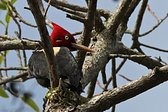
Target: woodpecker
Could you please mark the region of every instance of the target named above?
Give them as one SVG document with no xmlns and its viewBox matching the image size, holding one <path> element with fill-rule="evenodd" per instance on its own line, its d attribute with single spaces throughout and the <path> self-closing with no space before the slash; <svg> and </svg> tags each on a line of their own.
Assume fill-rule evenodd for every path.
<svg viewBox="0 0 168 112">
<path fill-rule="evenodd" d="M 55 23 L 52 23 L 53 27 L 53 30 L 50 37 L 53 47 L 54 55 L 54 59 L 56 64 L 55 69 L 57 75 L 61 78 L 68 84 L 70 88 L 80 94 L 82 91 L 81 80 L 83 77 L 82 72 L 79 68 L 75 59 L 71 52 L 72 51 L 74 51 L 78 49 L 83 50 L 87 52 L 92 52 L 94 51 L 82 45 L 79 45 L 77 44 L 75 39 L 72 34 L 71 34 L 66 30 L 60 26 Z M 30 75 L 34 76 L 39 84 L 44 87 L 50 88 L 49 72 L 47 64 L 47 61 L 45 57 L 44 50 L 37 50 L 35 51 L 34 51 L 29 60 L 28 65 Z"/>
</svg>

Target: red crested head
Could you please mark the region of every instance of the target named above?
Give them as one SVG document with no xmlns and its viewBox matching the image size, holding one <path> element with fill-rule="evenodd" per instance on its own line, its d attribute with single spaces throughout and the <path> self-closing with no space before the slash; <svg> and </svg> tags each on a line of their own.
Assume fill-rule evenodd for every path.
<svg viewBox="0 0 168 112">
<path fill-rule="evenodd" d="M 53 30 L 50 37 L 52 42 L 53 47 L 63 47 L 61 46 L 67 47 L 72 51 L 76 50 L 73 46 L 72 48 L 72 43 L 76 43 L 75 39 L 72 34 L 71 34 L 66 30 L 60 26 L 55 23 L 52 22 L 53 28 Z"/>
</svg>

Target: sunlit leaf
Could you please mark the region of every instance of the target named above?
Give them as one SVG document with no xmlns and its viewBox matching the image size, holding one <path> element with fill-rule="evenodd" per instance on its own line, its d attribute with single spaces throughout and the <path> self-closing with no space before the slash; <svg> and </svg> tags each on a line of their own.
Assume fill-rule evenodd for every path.
<svg viewBox="0 0 168 112">
<path fill-rule="evenodd" d="M 0 65 L 1 65 L 4 59 L 4 57 L 1 53 L 0 55 Z M 6 52 L 6 56 L 9 52 L 9 50 L 3 52 Z"/>
<path fill-rule="evenodd" d="M 0 86 L 0 96 L 4 98 L 8 98 L 9 97 L 5 90 L 1 87 L 3 86 Z"/>
<path fill-rule="evenodd" d="M 11 4 L 14 4 L 16 1 L 17 0 L 11 0 Z"/>
<path fill-rule="evenodd" d="M 1 0 L 2 3 L 7 3 L 9 1 L 7 0 Z"/>
<path fill-rule="evenodd" d="M 24 102 L 32 108 L 37 112 L 41 112 L 40 111 L 37 105 L 31 98 L 21 97 L 22 101 Z"/>
<path fill-rule="evenodd" d="M 8 12 L 6 15 L 5 21 L 6 19 L 6 23 L 9 23 L 11 19 L 11 17 Z"/>
<path fill-rule="evenodd" d="M 0 3 L 0 10 L 6 10 L 7 8 L 5 4 L 1 2 Z"/>
<path fill-rule="evenodd" d="M 1 54 L 0 56 L 0 65 L 1 65 L 4 59 L 4 58 Z"/>
</svg>

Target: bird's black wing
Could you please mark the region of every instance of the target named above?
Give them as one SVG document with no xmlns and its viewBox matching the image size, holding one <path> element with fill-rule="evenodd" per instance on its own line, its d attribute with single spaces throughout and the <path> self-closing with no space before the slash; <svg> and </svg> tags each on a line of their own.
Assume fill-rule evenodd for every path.
<svg viewBox="0 0 168 112">
<path fill-rule="evenodd" d="M 79 93 L 82 92 L 82 89 L 80 81 L 81 81 L 82 77 L 82 73 L 78 66 L 76 61 L 74 57 L 71 52 L 70 52 L 68 48 L 64 47 L 55 47 L 53 48 L 54 52 L 54 58 L 56 65 L 55 67 L 56 73 L 58 76 L 64 79 L 68 79 L 68 80 L 70 84 L 71 85 L 76 88 Z M 39 50 L 41 51 L 35 51 L 32 55 L 29 60 L 28 67 L 29 67 L 29 71 L 30 75 L 32 75 L 36 77 L 38 83 L 43 86 L 45 87 L 49 87 L 49 72 L 47 63 L 45 55 L 43 50 Z"/>
<path fill-rule="evenodd" d="M 56 48 L 58 47 L 54 48 L 55 58 L 56 64 L 58 68 L 57 71 L 59 74 L 61 78 L 61 76 L 63 77 L 67 77 L 71 85 L 72 85 L 77 88 L 79 87 L 81 79 L 82 79 L 82 73 L 78 66 L 78 65 L 74 57 L 71 52 L 70 52 L 68 48 L 64 47 L 60 47 L 59 50 Z M 56 52 L 57 50 L 57 54 Z"/>
<path fill-rule="evenodd" d="M 37 80 L 38 83 L 44 87 L 49 87 L 50 85 L 49 77 L 49 73 L 47 63 L 44 52 L 43 50 L 37 50 L 39 51 L 34 51 L 29 60 L 28 65 L 28 71 L 30 75 L 34 76 Z"/>
</svg>

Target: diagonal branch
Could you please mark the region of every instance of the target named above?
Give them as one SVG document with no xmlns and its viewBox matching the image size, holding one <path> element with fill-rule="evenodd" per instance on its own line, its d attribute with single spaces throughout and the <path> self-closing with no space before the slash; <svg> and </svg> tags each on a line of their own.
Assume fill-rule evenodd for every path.
<svg viewBox="0 0 168 112">
<path fill-rule="evenodd" d="M 155 47 L 141 43 L 140 44 L 140 45 L 151 49 L 163 52 L 168 52 L 168 50 L 163 49 Z"/>
<path fill-rule="evenodd" d="M 167 19 L 168 15 L 168 12 L 165 17 L 158 22 L 159 23 L 154 26 L 152 27 L 154 28 L 152 28 L 148 31 L 144 33 L 139 35 L 139 37 L 142 37 L 147 35 L 156 29 L 161 23 Z"/>
<path fill-rule="evenodd" d="M 70 4 L 66 2 L 56 0 L 52 0 L 50 4 L 54 7 L 58 8 L 58 9 L 62 10 L 63 8 L 59 8 L 62 7 L 64 7 L 65 10 L 65 8 L 76 11 L 83 12 L 88 12 L 88 8 L 76 5 Z M 110 16 L 110 12 L 102 9 L 97 9 L 97 10 L 100 14 L 102 16 L 106 18 L 106 19 Z M 44 0 L 48 3 L 49 0 Z"/>
<path fill-rule="evenodd" d="M 36 21 L 38 28 L 41 38 L 41 40 L 43 44 L 44 51 L 45 51 L 48 62 L 49 72 L 49 76 L 51 84 L 52 89 L 53 87 L 57 87 L 58 85 L 58 81 L 59 83 L 58 77 L 54 68 L 55 68 L 54 59 L 54 53 L 53 51 L 51 42 L 47 28 L 46 29 L 45 19 L 43 15 L 40 10 L 39 5 L 37 5 L 38 3 L 38 1 L 32 0 L 27 0 L 28 3 Z"/>
<path fill-rule="evenodd" d="M 146 57 L 138 58 L 127 58 L 137 63 L 147 67 L 147 68 L 152 69 L 156 67 L 156 66 L 160 67 L 164 65 L 162 64 L 158 61 L 151 58 L 147 56 Z M 143 55 L 139 52 L 137 52 L 126 47 L 122 47 L 124 48 L 120 49 L 120 53 L 128 55 Z"/>
<path fill-rule="evenodd" d="M 21 78 L 24 80 L 28 79 L 29 77 L 30 79 L 28 72 L 27 71 L 20 74 L 15 76 L 11 76 L 10 78 L 5 79 L 1 81 L 0 80 L 0 85 L 5 84 L 14 80 Z"/>
<path fill-rule="evenodd" d="M 128 19 L 126 18 L 124 18 L 123 17 L 128 9 L 130 4 L 131 4 L 132 1 L 130 0 L 124 0 L 120 1 L 120 2 L 115 12 L 117 13 L 112 14 L 114 15 L 110 17 L 110 22 L 109 20 L 110 23 L 108 27 L 108 28 L 112 30 L 115 35 L 117 28 L 123 19 L 125 20 L 126 19 L 128 22 Z"/>
<path fill-rule="evenodd" d="M 127 10 L 128 6 L 131 2 L 131 0 L 124 0 L 120 1 L 120 4 L 114 13 L 112 17 L 109 18 L 106 24 L 108 25 L 105 25 L 109 28 L 105 29 L 98 34 L 96 36 L 96 42 L 91 41 L 90 47 L 91 46 L 95 52 L 90 55 L 92 56 L 86 56 L 85 59 L 82 69 L 83 75 L 84 75 L 84 79 L 82 83 L 83 88 L 84 87 L 93 79 L 94 79 L 101 69 L 106 65 L 109 60 L 109 54 L 114 53 L 116 53 L 123 45 L 119 44 L 122 42 L 118 42 L 116 38 L 118 38 L 118 35 L 123 35 L 125 31 L 127 26 L 126 25 L 122 26 L 121 30 L 118 31 L 117 29 L 121 21 L 120 19 L 125 15 L 125 10 Z M 119 12 L 122 11 L 124 12 Z M 117 30 L 117 35 L 116 33 Z M 119 8 L 120 7 L 122 8 Z"/>
<path fill-rule="evenodd" d="M 131 47 L 133 50 L 135 48 L 140 52 L 144 54 L 140 47 L 139 42 L 138 38 L 139 40 L 139 35 L 140 29 L 142 22 L 145 11 L 147 6 L 148 0 L 143 0 L 140 10 L 138 14 L 137 20 L 136 23 L 134 30 L 132 34 L 132 37 L 133 43 Z"/>
<path fill-rule="evenodd" d="M 160 68 L 157 67 L 155 68 L 149 73 L 143 76 L 139 79 L 131 82 L 119 88 L 115 88 L 109 91 L 103 93 L 94 97 L 88 102 L 82 105 L 78 106 L 78 109 L 83 112 L 94 112 L 98 111 L 100 112 L 108 109 L 112 106 L 110 105 L 114 105 L 129 99 L 138 95 L 160 84 L 168 80 L 168 65 L 167 65 Z M 106 105 L 101 105 L 104 104 Z"/>
</svg>

